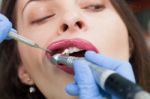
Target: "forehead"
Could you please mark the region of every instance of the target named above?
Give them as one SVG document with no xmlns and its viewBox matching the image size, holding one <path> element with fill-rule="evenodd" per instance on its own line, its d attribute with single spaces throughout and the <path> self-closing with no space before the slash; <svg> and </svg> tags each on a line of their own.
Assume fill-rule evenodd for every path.
<svg viewBox="0 0 150 99">
<path fill-rule="evenodd" d="M 49 1 L 56 2 L 62 4 L 64 4 L 66 2 L 67 3 L 72 2 L 76 3 L 81 2 L 79 3 L 91 2 L 92 3 L 94 1 L 101 2 L 99 1 L 103 2 L 102 1 L 104 2 L 109 1 L 111 0 L 17 0 L 17 6 L 19 9 L 22 8 L 28 4 L 32 2 L 44 2 Z"/>
<path fill-rule="evenodd" d="M 56 1 L 61 2 L 65 2 L 63 1 L 68 2 L 66 1 L 71 2 L 69 1 L 78 2 L 85 2 L 89 1 L 87 2 L 100 1 L 110 1 L 108 0 L 17 0 L 17 1 L 20 5 L 24 5 L 29 2 L 38 1 L 54 1 L 54 2 Z"/>
</svg>

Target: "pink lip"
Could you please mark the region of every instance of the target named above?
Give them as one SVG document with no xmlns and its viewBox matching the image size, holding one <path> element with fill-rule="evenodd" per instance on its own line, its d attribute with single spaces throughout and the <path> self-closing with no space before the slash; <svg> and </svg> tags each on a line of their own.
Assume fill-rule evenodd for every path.
<svg viewBox="0 0 150 99">
<path fill-rule="evenodd" d="M 71 47 L 76 47 L 81 49 L 94 51 L 98 53 L 98 51 L 94 45 L 93 45 L 89 42 L 85 40 L 81 39 L 65 39 L 61 40 L 51 43 L 48 47 L 49 50 L 53 51 L 59 49 Z M 73 69 L 63 65 L 58 65 L 56 66 L 67 73 L 72 74 L 74 74 Z M 51 60 L 51 55 L 50 54 L 46 54 L 49 60 L 50 58 Z"/>
</svg>

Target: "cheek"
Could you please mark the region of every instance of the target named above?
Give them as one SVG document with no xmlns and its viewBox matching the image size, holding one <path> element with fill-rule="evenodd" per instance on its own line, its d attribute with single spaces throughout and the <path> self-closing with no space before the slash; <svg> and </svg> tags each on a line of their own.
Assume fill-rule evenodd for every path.
<svg viewBox="0 0 150 99">
<path fill-rule="evenodd" d="M 18 30 L 21 34 L 22 35 L 30 39 L 35 42 L 39 45 L 44 48 L 47 48 L 47 43 L 48 43 L 53 40 L 57 37 L 57 31 L 56 33 L 57 27 L 55 26 L 59 26 L 54 24 L 52 26 L 51 23 L 46 22 L 48 23 L 38 26 L 38 25 L 36 26 L 32 26 L 28 24 L 21 24 L 18 26 Z"/>
<path fill-rule="evenodd" d="M 115 58 L 123 59 L 128 60 L 129 56 L 129 50 L 128 37 L 128 33 L 127 29 L 125 25 L 121 19 L 116 13 L 108 12 L 110 14 L 104 14 L 106 15 L 102 17 L 104 18 L 96 18 L 99 20 L 93 20 L 91 24 L 93 28 L 90 30 L 98 34 L 95 34 L 94 38 L 97 38 L 97 41 L 94 41 L 97 45 L 101 53 L 102 53 L 108 56 Z M 96 26 L 93 22 L 95 22 L 95 23 L 100 25 Z M 98 35 L 100 36 L 97 36 Z"/>
<path fill-rule="evenodd" d="M 46 70 L 51 70 L 47 66 L 43 65 L 44 64 L 43 59 L 43 58 L 47 57 L 45 55 L 45 51 L 35 48 L 29 46 L 21 43 L 18 43 L 18 47 L 20 55 L 21 55 L 21 59 L 23 63 L 30 73 L 32 73 L 36 75 L 34 76 L 38 75 L 35 73 L 39 73 L 39 71 L 43 72 L 42 71 L 44 67 L 45 66 Z M 41 47 L 43 48 L 47 48 L 47 42 L 48 44 L 50 40 L 54 39 L 55 32 L 52 31 L 54 30 L 50 28 L 49 25 L 47 27 L 43 25 L 43 26 L 44 27 L 40 28 L 33 27 L 29 25 L 25 22 L 20 19 L 18 19 L 17 28 L 17 29 L 19 33 L 20 34 L 24 36 L 29 39 L 30 39 L 35 42 Z"/>
<path fill-rule="evenodd" d="M 21 58 L 21 59 L 24 65 L 25 63 L 26 66 L 30 66 L 30 64 L 36 64 L 36 61 L 39 60 L 39 53 L 38 55 L 39 52 L 35 49 L 21 43 L 19 43 L 18 46 L 19 51 Z"/>
<path fill-rule="evenodd" d="M 18 43 L 18 49 L 21 57 L 22 63 L 22 65 L 26 67 L 27 68 L 29 72 L 38 71 L 42 68 L 43 64 L 43 59 L 42 61 L 44 54 L 45 56 L 45 52 L 36 48 L 31 47 L 22 43 Z"/>
</svg>

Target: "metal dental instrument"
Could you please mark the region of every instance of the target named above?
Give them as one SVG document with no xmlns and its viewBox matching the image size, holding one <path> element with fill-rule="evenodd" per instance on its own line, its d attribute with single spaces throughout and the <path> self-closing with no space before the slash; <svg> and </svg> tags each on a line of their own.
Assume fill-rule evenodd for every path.
<svg viewBox="0 0 150 99">
<path fill-rule="evenodd" d="M 36 43 L 29 39 L 22 36 L 18 34 L 17 35 L 17 31 L 13 29 L 12 28 L 8 35 L 9 37 L 15 40 L 23 43 L 29 46 L 43 50 L 47 52 L 51 53 L 51 51 L 47 49 L 41 47 Z"/>
</svg>

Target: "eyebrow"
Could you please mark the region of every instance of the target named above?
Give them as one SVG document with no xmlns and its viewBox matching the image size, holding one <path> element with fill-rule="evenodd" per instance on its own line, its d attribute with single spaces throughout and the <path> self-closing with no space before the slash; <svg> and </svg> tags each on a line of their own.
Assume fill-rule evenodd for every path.
<svg viewBox="0 0 150 99">
<path fill-rule="evenodd" d="M 32 1 L 36 1 L 34 0 L 29 0 L 29 2 L 28 0 L 23 8 L 22 13 L 23 13 L 28 4 L 32 2 Z"/>
<path fill-rule="evenodd" d="M 42 0 L 28 0 L 23 8 L 22 13 L 23 13 L 25 9 L 29 4 L 30 3 L 34 1 L 44 1 Z M 53 0 L 48 0 L 50 1 L 51 1 Z M 47 0 L 43 0 L 46 1 L 47 1 Z"/>
</svg>

